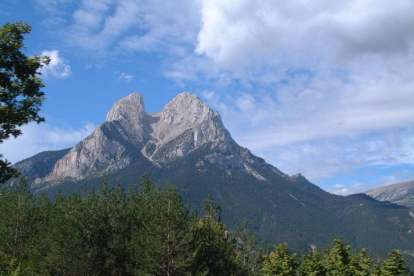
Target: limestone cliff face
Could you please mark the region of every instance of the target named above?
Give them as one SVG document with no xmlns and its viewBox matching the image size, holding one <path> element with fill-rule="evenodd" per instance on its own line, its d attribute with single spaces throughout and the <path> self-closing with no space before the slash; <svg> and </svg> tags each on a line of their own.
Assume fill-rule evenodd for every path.
<svg viewBox="0 0 414 276">
<path fill-rule="evenodd" d="M 45 178 L 45 182 L 52 182 L 64 180 L 68 178 L 70 179 L 79 180 L 83 179 L 90 175 L 100 172 L 108 171 L 118 169 L 125 167 L 131 163 L 132 159 L 126 152 L 126 147 L 119 141 L 110 138 L 105 134 L 104 129 L 111 127 L 105 123 L 100 126 L 90 135 L 85 139 L 74 146 L 64 157 L 57 161 L 52 172 Z M 117 129 L 112 126 L 115 130 Z"/>
<path fill-rule="evenodd" d="M 219 143 L 227 143 L 232 140 L 230 135 L 223 125 L 220 116 L 217 112 L 213 112 L 209 107 L 195 96 L 188 93 L 183 93 L 174 98 L 172 102 L 166 105 L 163 111 L 153 114 L 148 114 L 147 119 L 151 130 L 150 135 L 151 138 L 142 151 L 145 156 L 155 163 L 159 163 L 171 161 L 178 157 L 183 156 L 193 150 L 205 144 L 212 142 L 215 147 Z"/>
<path fill-rule="evenodd" d="M 129 153 L 126 149 L 134 148 L 138 149 L 142 148 L 147 139 L 145 119 L 145 106 L 142 97 L 139 93 L 134 93 L 115 103 L 107 116 L 106 122 L 102 124 L 96 129 L 86 138 L 74 146 L 64 157 L 57 161 L 52 172 L 46 177 L 43 182 L 58 182 L 66 179 L 80 180 L 95 174 L 123 168 L 131 164 L 134 160 L 134 156 Z"/>
<path fill-rule="evenodd" d="M 106 121 L 102 124 L 87 137 L 72 148 L 64 157 L 57 161 L 51 173 L 46 176 L 42 181 L 55 183 L 65 180 L 79 180 L 102 173 L 124 168 L 132 164 L 142 157 L 146 158 L 159 167 L 166 163 L 173 161 L 203 146 L 209 146 L 215 153 L 205 157 L 199 165 L 201 168 L 205 162 L 231 168 L 243 169 L 260 180 L 267 180 L 252 168 L 250 164 L 257 164 L 270 167 L 275 172 L 281 174 L 278 170 L 251 154 L 248 150 L 237 145 L 223 125 L 220 115 L 212 110 L 195 95 L 184 93 L 178 95 L 159 112 L 150 114 L 145 112 L 145 105 L 142 96 L 138 93 L 134 93 L 115 103 L 107 116 Z"/>
</svg>

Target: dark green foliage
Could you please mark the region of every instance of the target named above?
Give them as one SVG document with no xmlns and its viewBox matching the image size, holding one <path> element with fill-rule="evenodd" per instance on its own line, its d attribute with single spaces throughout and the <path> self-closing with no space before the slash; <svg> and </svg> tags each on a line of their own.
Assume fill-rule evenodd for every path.
<svg viewBox="0 0 414 276">
<path fill-rule="evenodd" d="M 27 188 L 26 182 L 23 178 L 17 188 L 2 190 L 0 192 L 0 251 L 7 255 L 11 256 L 13 258 L 19 258 L 25 255 L 28 241 L 35 231 L 34 227 L 36 223 L 34 220 L 33 212 L 34 208 L 34 198 L 30 193 Z"/>
<path fill-rule="evenodd" d="M 0 190 L 0 275 L 62 275 L 212 275 L 239 275 L 240 269 L 238 263 L 234 239 L 228 237 L 224 223 L 215 219 L 216 215 L 206 215 L 203 219 L 183 203 L 177 189 L 168 186 L 164 189 L 156 188 L 147 176 L 143 176 L 139 187 L 133 187 L 127 194 L 121 184 L 109 187 L 105 177 L 99 189 L 86 192 L 85 188 L 81 193 L 73 193 L 69 196 L 58 194 L 53 203 L 45 196 L 35 199 L 29 192 L 23 180 L 19 187 Z M 221 209 L 210 198 L 206 204 L 206 214 Z"/>
<path fill-rule="evenodd" d="M 18 276 L 22 275 L 20 266 L 19 262 L 17 258 L 14 258 L 0 251 L 0 276 Z"/>
<path fill-rule="evenodd" d="M 183 202 L 177 189 L 167 185 L 164 189 L 156 188 L 145 174 L 138 186 L 131 187 L 130 191 L 126 192 L 121 183 L 110 187 L 106 176 L 101 182 L 100 189 L 87 191 L 85 186 L 80 192 L 65 196 L 60 192 L 52 203 L 46 196 L 35 198 L 29 193 L 25 180 L 21 180 L 20 185 L 0 190 L 0 276 L 5 275 L 80 275 L 211 275 L 220 276 L 237 275 L 241 276 L 278 275 L 309 275 L 313 276 L 332 275 L 353 275 L 370 276 L 411 275 L 405 266 L 399 251 L 394 251 L 389 254 L 389 258 L 372 267 L 372 260 L 364 249 L 355 253 L 351 251 L 351 247 L 338 239 L 323 254 L 312 251 L 302 256 L 301 261 L 295 255 L 290 253 L 286 243 L 277 246 L 275 251 L 264 255 L 264 262 L 261 257 L 264 251 L 263 246 L 251 232 L 247 222 L 230 234 L 221 220 L 221 207 L 209 196 L 205 202 L 202 217 Z"/>
<path fill-rule="evenodd" d="M 300 276 L 322 276 L 326 275 L 326 270 L 323 263 L 322 256 L 319 252 L 310 251 L 307 256 L 305 253 L 302 257 L 302 260 L 299 273 Z"/>
<path fill-rule="evenodd" d="M 236 247 L 239 254 L 238 258 L 239 264 L 243 270 L 244 275 L 248 275 L 257 276 L 262 275 L 262 264 L 263 260 L 262 257 L 265 253 L 264 242 L 260 242 L 256 235 L 250 231 L 249 226 L 247 221 L 245 220 L 242 226 L 237 226 L 234 234 L 236 241 Z"/>
<path fill-rule="evenodd" d="M 393 250 L 389 255 L 389 259 L 385 260 L 380 260 L 381 264 L 382 262 L 382 267 L 376 265 L 374 271 L 373 276 L 394 276 L 405 275 L 409 274 L 405 266 L 404 261 L 401 257 L 401 252 L 397 250 Z"/>
<path fill-rule="evenodd" d="M 264 276 L 271 276 L 275 275 L 286 276 L 296 276 L 296 270 L 299 265 L 298 260 L 297 262 L 296 254 L 290 255 L 287 243 L 284 243 L 274 247 L 277 249 L 273 252 L 264 256 L 264 260 L 263 265 Z"/>
<path fill-rule="evenodd" d="M 198 251 L 192 271 L 192 275 L 215 275 L 219 276 L 234 275 L 238 275 L 240 270 L 236 258 L 236 251 L 234 245 L 234 240 L 229 236 L 225 226 L 220 220 L 221 216 L 221 209 L 217 204 L 213 202 L 210 195 L 204 205 L 204 218 L 200 220 L 197 225 L 197 238 L 200 242 L 197 249 Z"/>
<path fill-rule="evenodd" d="M 364 276 L 369 274 L 372 261 L 367 255 L 365 249 L 361 250 L 360 254 L 353 255 L 351 251 L 351 246 L 343 243 L 340 239 L 334 239 L 334 245 L 325 252 L 323 261 L 323 265 L 326 272 L 329 275 L 347 276 L 358 275 Z"/>
<path fill-rule="evenodd" d="M 132 241 L 134 248 L 134 254 L 137 258 L 141 258 L 139 266 L 143 268 L 139 269 L 150 275 L 184 275 L 191 267 L 197 254 L 196 241 L 196 236 L 197 216 L 195 212 L 191 213 L 188 206 L 183 205 L 181 198 L 175 188 L 168 187 L 163 191 L 144 186 L 143 191 L 139 196 L 143 199 L 135 208 L 137 216 L 137 229 L 133 232 Z"/>
<path fill-rule="evenodd" d="M 6 23 L 0 30 L 0 143 L 12 136 L 16 137 L 22 134 L 19 127 L 33 121 L 39 123 L 44 121 L 44 118 L 38 115 L 43 100 L 45 99 L 44 94 L 40 89 L 44 86 L 37 70 L 50 61 L 48 57 L 41 57 L 37 56 L 27 57 L 22 51 L 24 48 L 23 35 L 31 33 L 31 25 L 21 22 L 15 23 Z M 11 178 L 18 175 L 17 170 L 11 167 L 9 162 L 1 159 L 2 155 L 0 153 L 0 183 L 4 183 Z"/>
<path fill-rule="evenodd" d="M 301 261 L 299 269 L 295 254 L 291 256 L 286 244 L 282 244 L 277 247 L 275 252 L 265 256 L 265 260 L 263 264 L 264 275 L 289 275 L 312 276 L 378 276 L 385 275 L 389 276 L 410 275 L 410 271 L 406 267 L 399 251 L 392 251 L 389 255 L 389 259 L 385 260 L 380 260 L 381 265 L 376 264 L 372 267 L 373 261 L 367 254 L 365 248 L 358 252 L 351 252 L 351 246 L 342 242 L 339 238 L 333 240 L 333 245 L 322 253 L 311 251 L 307 254 L 302 255 Z"/>
<path fill-rule="evenodd" d="M 414 251 L 414 235 L 410 233 L 414 226 L 414 219 L 410 216 L 407 208 L 377 201 L 365 195 L 356 195 L 345 197 L 330 194 L 318 188 L 303 177 L 298 177 L 292 180 L 275 173 L 265 163 L 248 165 L 269 181 L 261 181 L 241 168 L 224 168 L 219 164 L 207 162 L 205 157 L 212 154 L 211 145 L 206 145 L 195 150 L 184 157 L 157 167 L 153 164 L 138 151 L 129 150 L 136 163 L 126 168 L 108 173 L 109 185 L 113 185 L 119 179 L 124 185 L 126 190 L 132 185 L 146 172 L 156 185 L 163 187 L 167 181 L 177 188 L 185 203 L 191 202 L 192 206 L 201 214 L 205 200 L 210 194 L 221 207 L 222 220 L 230 230 L 245 219 L 249 220 L 249 226 L 260 238 L 276 244 L 287 242 L 291 250 L 300 254 L 308 252 L 310 245 L 320 248 L 326 248 L 328 242 L 339 236 L 346 240 L 355 248 L 368 248 L 369 255 L 373 258 L 387 258 L 387 254 L 397 247 L 404 252 Z M 100 177 L 93 175 L 81 182 L 68 182 L 44 190 L 53 200 L 58 188 L 68 195 L 73 190 L 81 191 L 82 183 L 89 189 L 99 187 Z M 408 254 L 404 256 L 408 264 L 414 265 L 414 258 Z M 112 133 L 116 142 L 121 138 L 107 126 L 108 135 Z M 44 188 L 32 185 L 34 191 Z M 195 166 L 201 161 L 205 162 L 203 166 Z"/>
</svg>

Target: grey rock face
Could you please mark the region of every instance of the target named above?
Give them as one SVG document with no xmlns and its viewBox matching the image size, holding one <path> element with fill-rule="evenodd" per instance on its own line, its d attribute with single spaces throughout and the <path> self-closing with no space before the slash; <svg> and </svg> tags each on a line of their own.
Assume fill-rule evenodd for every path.
<svg viewBox="0 0 414 276">
<path fill-rule="evenodd" d="M 51 173 L 44 177 L 40 182 L 53 183 L 58 183 L 63 180 L 80 180 L 106 172 L 124 168 L 134 163 L 137 159 L 143 156 L 160 168 L 165 163 L 170 162 L 206 145 L 217 153 L 212 156 L 206 156 L 200 164 L 210 163 L 229 168 L 242 169 L 263 181 L 268 181 L 252 168 L 251 164 L 257 164 L 270 167 L 275 172 L 282 174 L 280 171 L 251 154 L 248 150 L 237 145 L 223 125 L 219 114 L 213 111 L 195 95 L 184 93 L 178 95 L 159 112 L 151 114 L 145 112 L 145 105 L 142 96 L 138 93 L 134 93 L 115 103 L 107 115 L 106 122 L 101 125 L 91 134 L 72 148 L 64 157 L 57 161 Z"/>
<path fill-rule="evenodd" d="M 183 156 L 193 150 L 207 143 L 213 142 L 217 144 L 220 141 L 224 142 L 231 139 L 230 135 L 224 127 L 218 113 L 213 111 L 196 96 L 188 93 L 181 93 L 173 101 L 166 105 L 163 111 L 153 114 L 148 114 L 147 119 L 150 129 L 150 141 L 143 150 L 142 153 L 154 163 L 166 162 L 174 160 L 175 158 Z"/>
<path fill-rule="evenodd" d="M 126 120 L 132 122 L 136 121 L 138 118 L 143 116 L 145 112 L 145 106 L 143 98 L 141 94 L 136 92 L 118 101 L 113 105 L 112 109 L 108 112 L 106 120 L 108 122 L 119 120 Z"/>
<path fill-rule="evenodd" d="M 108 126 L 104 124 L 100 126 L 90 135 L 85 139 L 77 144 L 61 159 L 56 163 L 53 170 L 44 180 L 47 182 L 58 182 L 61 180 L 68 178 L 76 180 L 80 180 L 85 178 L 90 175 L 100 172 L 108 171 L 122 168 L 130 164 L 132 160 L 131 156 L 126 155 L 126 147 L 121 142 L 111 139 L 102 130 Z"/>
</svg>

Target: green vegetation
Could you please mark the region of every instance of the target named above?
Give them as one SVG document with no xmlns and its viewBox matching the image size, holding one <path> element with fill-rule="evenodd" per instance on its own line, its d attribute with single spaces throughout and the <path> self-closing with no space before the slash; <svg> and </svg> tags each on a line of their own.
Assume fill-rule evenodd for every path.
<svg viewBox="0 0 414 276">
<path fill-rule="evenodd" d="M 164 189 L 156 188 L 146 175 L 138 185 L 131 187 L 127 193 L 120 183 L 110 188 L 105 178 L 102 182 L 100 188 L 64 196 L 60 192 L 52 202 L 45 196 L 36 198 L 30 193 L 24 180 L 18 186 L 0 190 L 0 275 L 227 275 L 253 276 L 262 275 L 367 275 L 375 276 L 386 275 L 408 275 L 399 251 L 390 252 L 388 259 L 375 264 L 364 249 L 359 252 L 352 252 L 350 247 L 337 238 L 331 247 L 322 253 L 312 251 L 298 259 L 297 254 L 291 254 L 286 243 L 276 246 L 274 252 L 266 252 L 264 245 L 250 231 L 247 222 L 229 233 L 221 220 L 221 207 L 209 197 L 205 202 L 202 217 L 183 202 L 178 190 L 167 185 Z"/>
<path fill-rule="evenodd" d="M 22 134 L 20 127 L 31 122 L 43 122 L 44 118 L 38 115 L 43 100 L 45 99 L 44 94 L 41 90 L 44 85 L 39 77 L 38 69 L 49 63 L 50 58 L 36 56 L 28 57 L 21 51 L 24 50 L 23 35 L 31 33 L 31 25 L 21 22 L 7 23 L 0 30 L 0 143 L 12 136 L 16 137 Z M 18 175 L 18 171 L 10 165 L 8 161 L 3 159 L 0 153 L 0 183 L 3 183 Z"/>
</svg>

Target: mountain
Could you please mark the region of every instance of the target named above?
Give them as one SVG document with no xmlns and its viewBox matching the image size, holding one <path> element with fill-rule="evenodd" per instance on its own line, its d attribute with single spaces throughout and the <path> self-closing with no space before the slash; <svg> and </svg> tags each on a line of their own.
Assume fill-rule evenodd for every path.
<svg viewBox="0 0 414 276">
<path fill-rule="evenodd" d="M 373 256 L 385 257 L 392 249 L 401 249 L 411 259 L 414 252 L 414 213 L 405 207 L 385 202 L 380 202 L 364 194 L 359 194 L 346 197 L 329 194 L 310 182 L 301 174 L 289 176 L 237 144 L 223 125 L 220 116 L 194 95 L 187 93 L 180 94 L 164 107 L 163 111 L 147 114 L 142 96 L 136 92 L 115 103 L 104 123 L 99 126 L 86 138 L 69 150 L 41 153 L 14 165 L 28 177 L 32 191 L 48 193 L 52 197 L 59 190 L 65 193 L 75 190 L 80 190 L 82 185 L 88 188 L 97 186 L 105 173 L 110 183 L 122 182 L 127 188 L 136 183 L 143 174 L 147 173 L 152 180 L 162 186 L 168 182 L 178 188 L 184 199 L 199 210 L 209 194 L 222 206 L 224 220 L 230 228 L 244 219 L 249 219 L 249 224 L 262 238 L 274 243 L 287 242 L 294 251 L 307 251 L 310 247 L 325 248 L 337 235 L 359 248 L 367 247 Z"/>
<path fill-rule="evenodd" d="M 414 181 L 408 181 L 410 182 L 399 183 L 376 188 L 364 193 L 380 201 L 388 201 L 399 205 L 403 205 L 409 208 L 414 212 Z"/>
</svg>

